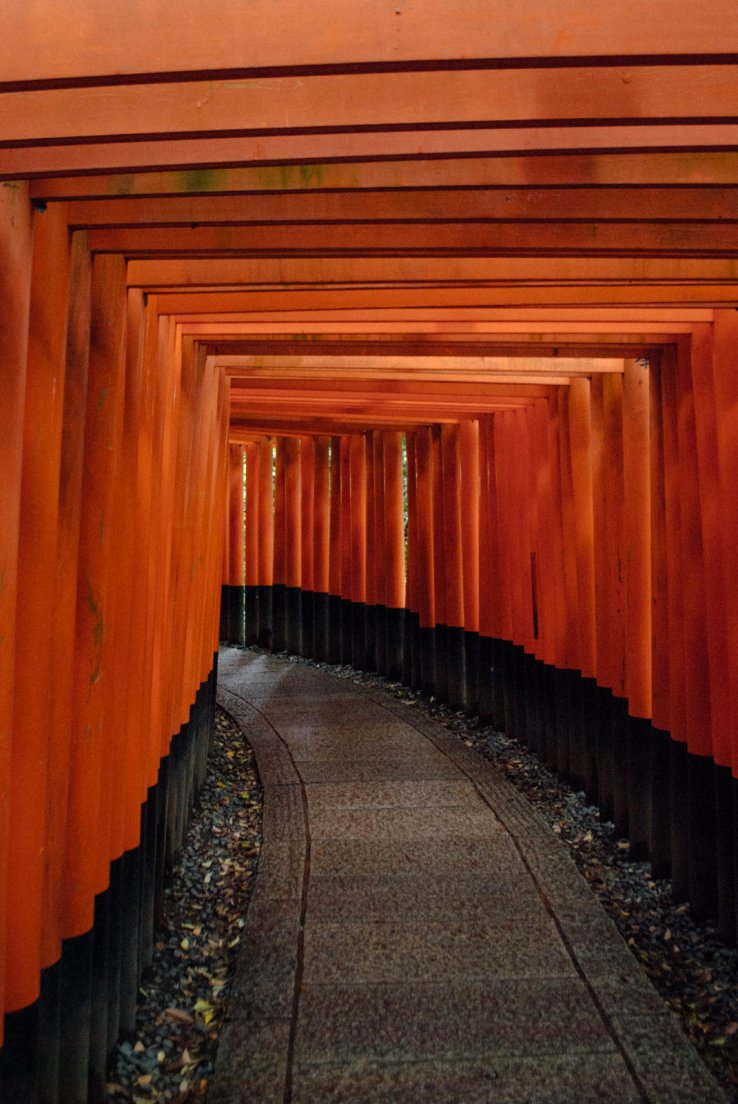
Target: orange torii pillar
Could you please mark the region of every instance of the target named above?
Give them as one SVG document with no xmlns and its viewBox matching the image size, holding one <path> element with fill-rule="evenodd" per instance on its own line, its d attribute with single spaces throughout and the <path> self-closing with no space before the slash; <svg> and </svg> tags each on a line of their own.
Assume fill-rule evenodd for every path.
<svg viewBox="0 0 738 1104">
<path fill-rule="evenodd" d="M 420 689 L 419 610 L 417 508 L 416 469 L 416 432 L 406 433 L 405 444 L 406 452 L 407 506 L 407 554 L 404 646 L 403 647 L 403 681 L 414 689 Z"/>
<path fill-rule="evenodd" d="M 300 504 L 301 550 L 300 587 L 301 598 L 300 621 L 300 653 L 307 656 L 313 656 L 315 597 L 314 574 L 314 555 L 315 551 L 314 528 L 314 476 L 315 454 L 314 437 L 304 435 L 300 440 Z"/>
<path fill-rule="evenodd" d="M 384 527 L 381 534 L 384 542 L 385 581 L 386 675 L 394 681 L 402 678 L 404 666 L 406 585 L 405 540 L 404 521 L 405 517 L 403 464 L 403 454 L 404 440 L 401 432 L 388 431 L 383 434 L 383 485 Z"/>
<path fill-rule="evenodd" d="M 367 483 L 366 440 L 364 435 L 355 434 L 349 440 L 350 508 L 350 588 L 349 592 L 351 627 L 351 665 L 357 669 L 367 669 L 366 640 L 366 599 Z"/>
<path fill-rule="evenodd" d="M 458 424 L 443 424 L 440 431 L 441 447 L 441 491 L 443 526 L 442 533 L 436 533 L 444 548 L 441 584 L 444 588 L 447 673 L 446 677 L 448 701 L 452 708 L 463 709 L 466 704 L 464 577 L 464 560 L 462 544 L 460 432 Z"/>
<path fill-rule="evenodd" d="M 271 649 L 275 652 L 284 651 L 286 646 L 286 438 L 276 437 L 274 505 L 273 583 L 271 597 Z"/>
<path fill-rule="evenodd" d="M 245 613 L 245 643 L 251 645 L 256 644 L 258 639 L 259 531 L 259 451 L 256 441 L 251 441 L 245 445 L 246 467 L 245 513 L 245 595 L 244 599 Z"/>
<path fill-rule="evenodd" d="M 376 497 L 378 440 L 382 438 L 378 431 L 369 431 L 366 436 L 366 481 L 367 485 L 366 500 L 367 522 L 365 634 L 367 671 L 377 670 L 377 627 L 379 598 L 378 581 L 378 570 L 382 562 L 380 529 L 376 522 L 377 504 Z"/>
<path fill-rule="evenodd" d="M 467 711 L 478 714 L 479 692 L 479 662 L 480 640 L 479 630 L 480 584 L 480 434 L 479 420 L 466 420 L 460 423 L 460 439 L 461 525 L 464 625 L 464 663 L 465 681 L 464 694 Z"/>
<path fill-rule="evenodd" d="M 342 557 L 344 535 L 342 504 L 342 486 L 343 480 L 342 457 L 342 437 L 334 436 L 330 438 L 329 453 L 329 559 L 328 582 L 329 586 L 328 607 L 327 660 L 331 663 L 341 662 L 341 624 L 342 620 L 341 607 Z"/>
<path fill-rule="evenodd" d="M 244 624 L 245 610 L 245 494 L 244 471 L 244 449 L 242 445 L 230 445 L 229 450 L 228 495 L 228 539 L 229 549 L 226 585 L 228 614 L 228 630 L 227 643 L 237 645 L 243 645 L 245 641 L 245 628 Z"/>
<path fill-rule="evenodd" d="M 436 616 L 435 559 L 433 435 L 430 427 L 420 427 L 415 433 L 415 483 L 416 521 L 412 529 L 416 542 L 416 569 L 419 630 L 419 680 L 421 693 L 430 698 L 436 691 L 436 636 L 435 632 Z"/>
<path fill-rule="evenodd" d="M 294 654 L 301 654 L 301 594 L 302 570 L 301 475 L 301 438 L 289 437 L 284 440 L 285 459 L 284 464 L 284 499 L 285 505 L 284 520 L 285 606 L 285 646 L 287 651 Z"/>
<path fill-rule="evenodd" d="M 329 471 L 330 437 L 316 436 L 313 440 L 313 567 L 313 630 L 312 655 L 316 660 L 325 661 L 328 655 L 329 611 L 330 523 L 330 498 Z"/>
<path fill-rule="evenodd" d="M 341 437 L 340 452 L 340 500 L 341 540 L 339 574 L 340 616 L 339 645 L 340 662 L 345 665 L 352 665 L 352 618 L 351 599 L 353 582 L 352 565 L 351 463 L 351 435 Z"/>
<path fill-rule="evenodd" d="M 259 438 L 257 445 L 257 481 L 255 485 L 258 501 L 257 529 L 258 533 L 258 567 L 257 584 L 258 644 L 262 647 L 270 649 L 272 640 L 272 598 L 274 575 L 275 512 L 274 507 L 275 480 L 274 463 L 274 439 L 269 436 Z"/>
</svg>

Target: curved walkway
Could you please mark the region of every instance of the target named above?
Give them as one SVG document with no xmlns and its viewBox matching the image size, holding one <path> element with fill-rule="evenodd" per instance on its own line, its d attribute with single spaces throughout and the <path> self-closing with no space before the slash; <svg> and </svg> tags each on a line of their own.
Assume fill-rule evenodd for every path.
<svg viewBox="0 0 738 1104">
<path fill-rule="evenodd" d="M 264 791 L 264 842 L 256 884 L 246 921 L 228 1020 L 224 1027 L 209 1104 L 527 1104 L 662 1102 L 666 1104 L 710 1104 L 726 1099 L 689 1045 L 564 850 L 529 804 L 492 766 L 436 723 L 386 694 L 280 658 L 230 649 L 221 652 L 219 701 L 239 724 L 255 750 Z"/>
</svg>

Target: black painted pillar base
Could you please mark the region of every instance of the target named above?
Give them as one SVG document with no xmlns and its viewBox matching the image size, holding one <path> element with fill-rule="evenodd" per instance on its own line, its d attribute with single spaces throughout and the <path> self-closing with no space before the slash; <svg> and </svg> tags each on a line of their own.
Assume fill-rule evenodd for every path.
<svg viewBox="0 0 738 1104">
<path fill-rule="evenodd" d="M 329 653 L 330 624 L 329 595 L 322 592 L 314 593 L 313 602 L 313 658 L 319 662 L 327 662 Z"/>
<path fill-rule="evenodd" d="M 388 645 L 387 610 L 386 606 L 379 604 L 374 607 L 375 612 L 374 616 L 375 650 L 375 668 L 377 672 L 383 675 L 387 674 L 388 655 L 387 650 Z"/>
<path fill-rule="evenodd" d="M 366 657 L 366 665 L 364 669 L 368 672 L 375 672 L 377 669 L 377 606 L 372 604 L 365 605 L 364 624 Z"/>
<path fill-rule="evenodd" d="M 671 747 L 673 742 L 670 733 L 651 727 L 651 781 L 649 842 L 651 865 L 654 876 L 660 878 L 670 877 L 672 864 L 671 859 L 671 782 L 670 778 L 672 754 Z"/>
<path fill-rule="evenodd" d="M 268 651 L 272 651 L 273 604 L 272 586 L 259 585 L 257 589 L 258 607 L 258 635 L 257 640 L 258 646 Z"/>
<path fill-rule="evenodd" d="M 723 940 L 730 945 L 736 945 L 736 876 L 734 850 L 733 813 L 735 783 L 729 768 L 715 765 L 715 802 L 716 882 L 718 929 Z"/>
<path fill-rule="evenodd" d="M 631 845 L 631 854 L 634 859 L 644 859 L 650 856 L 651 849 L 651 781 L 653 774 L 652 752 L 654 740 L 650 720 L 629 716 L 627 720 L 627 768 L 629 837 Z"/>
<path fill-rule="evenodd" d="M 419 646 L 418 642 L 419 624 L 418 614 L 410 610 L 404 610 L 403 635 L 402 670 L 402 682 L 413 689 L 417 689 L 419 685 Z"/>
<path fill-rule="evenodd" d="M 314 645 L 314 630 L 316 594 L 310 590 L 302 590 L 301 595 L 300 618 L 300 641 L 301 649 L 300 654 L 308 658 L 315 658 Z"/>
<path fill-rule="evenodd" d="M 245 641 L 244 632 L 244 586 L 228 585 L 228 643 L 232 645 L 243 646 Z"/>
<path fill-rule="evenodd" d="M 691 911 L 697 918 L 717 920 L 716 810 L 715 805 L 715 764 L 711 758 L 690 754 L 688 758 L 689 878 L 689 896 Z"/>
<path fill-rule="evenodd" d="M 333 594 L 328 594 L 328 612 L 329 620 L 327 642 L 327 662 L 331 664 L 341 663 L 341 598 Z"/>
<path fill-rule="evenodd" d="M 272 605 L 271 636 L 271 652 L 278 653 L 286 650 L 286 588 L 284 584 L 274 584 L 271 589 Z"/>
<path fill-rule="evenodd" d="M 459 711 L 465 710 L 466 706 L 465 684 L 466 680 L 465 669 L 465 633 L 463 627 L 449 626 L 446 629 L 446 662 L 447 666 L 446 683 L 447 690 L 446 699 L 451 709 Z"/>
<path fill-rule="evenodd" d="M 245 629 L 244 640 L 247 645 L 253 645 L 257 644 L 259 635 L 259 592 L 261 588 L 251 585 L 244 587 L 245 621 Z"/>
<path fill-rule="evenodd" d="M 436 637 L 433 629 L 421 626 L 419 631 L 420 657 L 420 692 L 424 698 L 429 699 L 434 695 L 436 683 L 435 665 L 436 657 Z"/>
<path fill-rule="evenodd" d="M 302 592 L 300 588 L 286 586 L 284 590 L 285 626 L 284 649 L 291 654 L 300 655 L 302 648 Z"/>
<path fill-rule="evenodd" d="M 407 613 L 405 609 L 387 607 L 385 611 L 386 670 L 387 677 L 390 681 L 397 682 L 403 679 L 404 666 L 405 626 Z"/>
<path fill-rule="evenodd" d="M 351 666 L 357 670 L 366 670 L 367 666 L 366 633 L 366 604 L 351 602 L 350 607 L 350 632 L 351 636 L 350 655 Z"/>
<path fill-rule="evenodd" d="M 611 721 L 613 800 L 613 820 L 617 833 L 624 837 L 628 837 L 629 823 L 628 794 L 628 773 L 629 755 L 628 740 L 629 718 L 627 710 L 627 701 L 623 698 L 611 695 Z"/>
<path fill-rule="evenodd" d="M 464 696 L 466 711 L 473 716 L 479 714 L 480 672 L 480 638 L 478 632 L 464 632 Z"/>
<path fill-rule="evenodd" d="M 671 740 L 670 745 L 671 863 L 672 894 L 676 901 L 686 901 L 689 896 L 689 854 L 688 755 L 686 744 Z"/>
</svg>

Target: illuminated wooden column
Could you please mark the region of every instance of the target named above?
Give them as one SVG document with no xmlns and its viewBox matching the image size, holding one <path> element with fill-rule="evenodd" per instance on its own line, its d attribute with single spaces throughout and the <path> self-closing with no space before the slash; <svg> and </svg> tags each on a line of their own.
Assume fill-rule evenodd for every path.
<svg viewBox="0 0 738 1104">
<path fill-rule="evenodd" d="M 352 562 L 351 469 L 351 436 L 347 435 L 340 438 L 340 499 L 341 533 L 339 582 L 340 590 L 340 662 L 349 666 L 352 662 L 352 618 L 351 599 L 353 583 Z"/>
<path fill-rule="evenodd" d="M 259 573 L 259 545 L 260 541 L 259 524 L 259 460 L 260 456 L 257 441 L 251 441 L 245 445 L 246 462 L 245 535 L 245 643 L 252 645 L 257 643 L 259 634 L 258 617 Z"/>
<path fill-rule="evenodd" d="M 384 527 L 380 534 L 384 539 L 386 625 L 386 667 L 388 678 L 395 680 L 401 679 L 403 668 L 403 648 L 405 636 L 404 616 L 406 591 L 403 470 L 403 436 L 401 432 L 390 431 L 383 433 L 383 483 Z"/>
<path fill-rule="evenodd" d="M 499 561 L 499 541 L 495 449 L 494 414 L 482 415 L 479 424 L 480 497 L 479 522 L 479 684 L 478 711 L 481 723 L 491 723 L 501 729 L 504 725 L 504 643 L 502 633 L 500 610 L 501 602 L 501 577 Z"/>
<path fill-rule="evenodd" d="M 313 657 L 323 662 L 327 657 L 328 651 L 329 616 L 330 528 L 329 438 L 317 435 L 314 439 L 313 468 L 313 576 L 314 598 L 313 633 Z"/>
<path fill-rule="evenodd" d="M 301 652 L 301 601 L 302 557 L 301 492 L 301 438 L 289 437 L 284 439 L 285 459 L 285 518 L 284 541 L 285 573 L 285 611 L 286 615 L 285 644 L 287 650 L 295 655 Z"/>
<path fill-rule="evenodd" d="M 21 404 L 22 432 L 18 486 L 4 486 L 0 493 L 5 509 L 13 492 L 20 492 L 19 515 L 8 527 L 18 540 L 15 657 L 15 704 L 8 732 L 0 737 L 0 781 L 5 795 L 0 814 L 0 868 L 3 881 L 0 928 L 3 933 L 7 901 L 7 928 L 0 942 L 0 978 L 5 974 L 5 995 L 0 1010 L 18 1010 L 8 1020 L 8 1047 L 20 1048 L 41 1092 L 56 1082 L 58 1062 L 58 1032 L 52 1029 L 49 976 L 41 972 L 60 957 L 61 927 L 58 908 L 47 907 L 46 857 L 56 853 L 59 841 L 50 837 L 64 793 L 66 762 L 57 760 L 56 734 L 50 724 L 52 667 L 51 631 L 54 615 L 54 595 L 69 273 L 69 241 L 64 204 L 44 218 L 34 212 L 30 299 L 24 302 L 32 320 L 28 332 L 27 365 L 20 366 L 21 351 L 10 328 L 10 361 L 2 366 L 11 376 L 20 368 L 19 376 L 0 382 L 4 408 L 0 416 L 3 433 L 12 430 L 6 419 L 17 415 L 12 398 L 21 399 L 25 375 L 25 411 Z M 27 198 L 23 189 L 18 198 L 18 240 L 10 243 L 0 230 L 0 250 L 4 262 L 20 244 L 28 245 L 28 225 L 22 207 Z M 28 288 L 18 267 L 13 271 L 20 284 L 0 310 L 3 326 L 7 323 L 3 307 L 23 304 Z M 0 538 L 0 558 L 8 554 L 5 532 Z M 0 188 L 0 220 L 5 218 L 4 189 Z M 10 811 L 10 836 L 5 834 L 5 815 Z M 49 1046 L 38 1045 L 41 1035 L 48 1032 Z M 54 887 L 59 883 L 57 866 L 51 872 Z M 3 462 L 9 442 L 0 445 Z"/>
<path fill-rule="evenodd" d="M 434 425 L 431 429 L 432 514 L 434 541 L 433 579 L 435 610 L 434 644 L 435 652 L 435 694 L 442 702 L 448 699 L 449 672 L 448 647 L 448 616 L 447 612 L 448 586 L 446 567 L 446 550 L 447 544 L 445 532 L 446 522 L 444 497 L 442 425 Z"/>
<path fill-rule="evenodd" d="M 0 299 L 0 329 L 3 335 L 3 369 L 0 373 L 0 465 L 3 475 L 0 481 L 0 576 L 4 581 L 0 594 L 0 788 L 5 795 L 10 792 L 14 745 L 13 724 L 13 690 L 14 684 L 21 484 L 23 467 L 24 410 L 27 366 L 32 250 L 31 208 L 26 183 L 7 182 L 0 185 L 0 260 L 3 266 L 4 291 Z M 26 992 L 38 983 L 33 974 L 33 961 L 10 966 L 11 976 L 7 978 L 9 953 L 7 924 L 12 902 L 9 894 L 4 892 L 0 904 L 0 1000 L 2 1009 L 21 1008 Z M 0 884 L 8 886 L 10 835 L 10 802 L 4 799 L 0 804 Z"/>
<path fill-rule="evenodd" d="M 366 435 L 367 449 L 367 581 L 365 619 L 365 630 L 367 670 L 383 672 L 386 667 L 386 624 L 384 620 L 384 558 L 383 529 L 382 433 L 370 432 Z"/>
<path fill-rule="evenodd" d="M 651 426 L 649 380 L 649 368 L 646 361 L 625 360 L 622 409 L 624 506 L 623 525 L 623 568 L 625 575 L 625 634 L 624 645 L 625 687 L 629 713 L 627 734 L 629 835 L 634 854 L 645 857 L 650 851 L 651 797 L 651 746 L 652 686 L 651 645 L 652 632 L 651 609 Z"/>
<path fill-rule="evenodd" d="M 245 643 L 245 536 L 245 496 L 244 473 L 244 450 L 242 445 L 231 445 L 229 449 L 229 567 L 228 588 L 229 624 L 228 643 L 238 645 Z"/>
<path fill-rule="evenodd" d="M 300 650 L 302 655 L 313 656 L 315 593 L 314 576 L 315 537 L 314 526 L 314 495 L 315 491 L 314 478 L 315 455 L 314 438 L 310 436 L 303 436 L 300 440 L 300 507 L 301 529 L 301 613 Z"/>
<path fill-rule="evenodd" d="M 689 834 L 688 891 L 691 908 L 697 916 L 707 917 L 712 913 L 716 894 L 713 737 L 709 720 L 712 714 L 709 656 L 705 559 L 698 464 L 699 460 L 694 392 L 692 386 L 691 345 L 684 340 L 677 343 L 676 381 L 679 452 L 679 470 L 684 643 L 686 659 L 686 731 L 688 755 L 686 776 Z"/>
<path fill-rule="evenodd" d="M 342 516 L 342 493 L 341 436 L 333 436 L 330 442 L 330 461 L 329 465 L 330 495 L 329 530 L 330 534 L 329 549 L 329 600 L 328 661 L 332 663 L 340 662 L 341 656 L 341 582 L 343 535 Z"/>
<path fill-rule="evenodd" d="M 350 437 L 350 533 L 351 555 L 350 599 L 351 619 L 351 662 L 356 669 L 365 669 L 367 665 L 365 626 L 366 622 L 367 514 L 367 479 L 366 440 L 364 435 L 357 434 Z"/>
<path fill-rule="evenodd" d="M 274 542 L 272 600 L 272 618 L 271 649 L 275 652 L 285 651 L 286 644 L 286 524 L 286 439 L 277 436 L 274 499 Z"/>
<path fill-rule="evenodd" d="M 459 427 L 461 498 L 461 532 L 465 655 L 464 660 L 466 709 L 472 714 L 477 714 L 479 706 L 479 653 L 480 519 L 481 492 L 480 479 L 480 433 L 478 420 L 463 420 Z"/>
<path fill-rule="evenodd" d="M 441 466 L 443 514 L 444 569 L 445 581 L 448 699 L 450 706 L 460 709 L 465 708 L 465 648 L 464 629 L 465 621 L 462 535 L 461 514 L 461 481 L 460 436 L 458 424 L 444 424 L 441 428 Z"/>
<path fill-rule="evenodd" d="M 419 560 L 417 491 L 416 486 L 416 432 L 412 431 L 406 434 L 407 477 L 407 555 L 406 610 L 406 630 L 404 640 L 403 665 L 403 681 L 414 689 L 420 689 L 419 596 L 418 564 Z"/>
<path fill-rule="evenodd" d="M 429 427 L 419 427 L 415 436 L 417 560 L 416 569 L 418 610 L 420 629 L 420 688 L 424 696 L 429 697 L 435 692 L 436 680 L 435 630 L 436 618 L 434 504 L 433 488 L 433 445 L 432 432 Z"/>
<path fill-rule="evenodd" d="M 709 394 L 715 405 L 716 484 L 711 491 L 711 508 L 720 524 L 715 534 L 720 565 L 719 576 L 723 590 L 725 657 L 728 674 L 722 696 L 716 692 L 713 696 L 714 751 L 721 767 L 718 788 L 718 848 L 717 852 L 719 919 L 721 932 L 728 933 L 733 928 L 732 943 L 736 938 L 736 879 L 738 875 L 738 835 L 731 835 L 732 849 L 726 843 L 731 810 L 738 809 L 738 653 L 738 571 L 735 560 L 736 512 L 729 507 L 734 498 L 738 475 L 738 440 L 735 435 L 738 411 L 738 388 L 736 378 L 736 362 L 738 358 L 738 314 L 733 310 L 715 310 L 712 330 L 711 373 L 712 387 Z M 729 915 L 732 895 L 733 916 Z M 727 732 L 722 726 L 727 719 Z M 705 389 L 700 387 L 701 394 L 706 395 Z"/>
<path fill-rule="evenodd" d="M 272 596 L 274 577 L 275 495 L 274 478 L 274 438 L 268 436 L 259 438 L 257 445 L 258 470 L 258 642 L 261 647 L 271 649 L 272 633 Z"/>
</svg>

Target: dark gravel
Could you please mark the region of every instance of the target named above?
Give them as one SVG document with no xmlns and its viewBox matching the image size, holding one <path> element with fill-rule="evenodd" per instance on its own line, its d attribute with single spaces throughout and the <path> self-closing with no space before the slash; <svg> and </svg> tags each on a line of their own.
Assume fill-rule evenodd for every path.
<svg viewBox="0 0 738 1104">
<path fill-rule="evenodd" d="M 106 1088 L 108 1102 L 135 1103 L 204 1101 L 213 1071 L 218 1037 L 261 843 L 261 794 L 252 751 L 234 723 L 219 708 L 216 718 L 216 738 L 200 800 L 194 811 L 184 847 L 166 888 L 163 926 L 156 932 L 154 962 L 142 982 L 135 1034 L 121 1042 L 115 1051 Z"/>
<path fill-rule="evenodd" d="M 613 823 L 604 820 L 582 792 L 575 792 L 549 771 L 525 746 L 490 727 L 479 728 L 476 719 L 452 711 L 434 700 L 425 701 L 415 692 L 375 674 L 361 673 L 351 668 L 289 657 L 291 662 L 307 663 L 357 683 L 384 690 L 440 721 L 461 740 L 492 761 L 529 800 L 568 847 L 572 857 L 620 931 L 631 950 L 669 1007 L 678 1015 L 686 1035 L 734 1103 L 738 1104 L 738 950 L 727 947 L 713 928 L 691 918 L 687 904 L 675 904 L 671 898 L 671 882 L 653 878 L 648 863 L 631 861 L 628 841 L 616 836 Z"/>
</svg>

